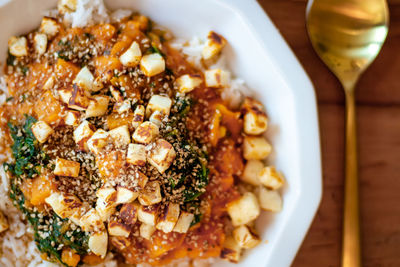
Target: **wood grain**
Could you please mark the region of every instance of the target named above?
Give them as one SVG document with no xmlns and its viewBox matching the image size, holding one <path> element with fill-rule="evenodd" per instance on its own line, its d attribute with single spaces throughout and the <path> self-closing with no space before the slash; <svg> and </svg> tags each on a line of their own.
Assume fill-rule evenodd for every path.
<svg viewBox="0 0 400 267">
<path fill-rule="evenodd" d="M 362 77 L 358 85 L 357 95 L 358 115 L 359 149 L 360 187 L 362 228 L 363 267 L 389 267 L 400 266 L 400 126 L 400 0 L 388 1 L 391 18 L 388 38 L 379 56 Z M 344 164 L 344 97 L 340 84 L 317 57 L 308 39 L 305 26 L 305 16 L 306 0 L 258 0 L 278 28 L 304 67 L 314 84 L 317 95 L 319 109 L 323 165 L 324 193 L 322 202 L 311 228 L 293 264 L 297 267 L 308 266 L 340 266 L 341 246 Z"/>
</svg>

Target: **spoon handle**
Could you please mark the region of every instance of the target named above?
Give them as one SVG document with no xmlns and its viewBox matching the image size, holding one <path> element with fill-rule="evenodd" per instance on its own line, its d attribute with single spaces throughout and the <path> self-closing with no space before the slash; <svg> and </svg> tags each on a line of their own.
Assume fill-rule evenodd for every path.
<svg viewBox="0 0 400 267">
<path fill-rule="evenodd" d="M 342 267 L 361 267 L 361 261 L 360 236 L 359 211 L 358 177 L 357 150 L 356 123 L 356 116 L 354 90 L 352 89 L 345 90 L 346 98 L 346 139 L 345 172 L 345 184 L 344 207 L 343 232 L 342 264 Z"/>
</svg>

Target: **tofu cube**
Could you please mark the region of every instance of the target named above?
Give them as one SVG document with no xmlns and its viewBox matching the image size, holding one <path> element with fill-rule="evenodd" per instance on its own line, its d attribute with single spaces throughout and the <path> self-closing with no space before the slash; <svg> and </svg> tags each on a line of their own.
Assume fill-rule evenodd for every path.
<svg viewBox="0 0 400 267">
<path fill-rule="evenodd" d="M 74 83 L 72 93 L 70 99 L 69 97 L 68 106 L 71 110 L 72 109 L 80 111 L 85 111 L 88 107 L 90 103 L 90 99 L 86 90 L 81 87 L 80 87 L 75 84 Z M 63 101 L 65 100 L 62 97 Z"/>
<path fill-rule="evenodd" d="M 162 174 L 169 168 L 175 159 L 176 155 L 176 153 L 172 145 L 167 141 L 163 139 L 158 139 L 155 144 L 150 147 L 152 147 L 149 153 L 147 160 L 150 164 L 154 167 Z"/>
<path fill-rule="evenodd" d="M 42 121 L 38 121 L 32 125 L 31 129 L 33 134 L 37 140 L 41 143 L 42 143 L 46 142 L 51 135 L 52 133 L 53 135 L 54 131 L 46 122 Z"/>
<path fill-rule="evenodd" d="M 283 175 L 279 172 L 277 171 L 275 167 L 271 166 L 265 166 L 259 173 L 259 179 L 261 183 L 262 184 L 266 187 L 273 190 L 276 190 L 282 187 L 284 183 Z"/>
<path fill-rule="evenodd" d="M 80 167 L 80 163 L 78 162 L 67 160 L 61 158 L 57 158 L 56 161 L 55 165 L 54 174 L 60 176 L 74 177 L 78 177 L 79 175 Z"/>
<path fill-rule="evenodd" d="M 94 154 L 97 155 L 109 142 L 109 137 L 110 137 L 109 133 L 101 129 L 98 129 L 88 140 L 87 142 L 88 150 Z"/>
<path fill-rule="evenodd" d="M 246 98 L 242 107 L 242 111 L 245 115 L 244 116 L 244 133 L 251 135 L 258 135 L 263 133 L 267 130 L 268 124 L 268 118 L 264 111 L 264 107 L 260 102 L 250 98 Z"/>
<path fill-rule="evenodd" d="M 150 240 L 151 238 L 151 237 L 156 230 L 156 227 L 153 225 L 148 224 L 144 223 L 143 222 L 140 226 L 139 233 L 140 231 L 140 236 L 145 239 Z"/>
<path fill-rule="evenodd" d="M 138 220 L 143 223 L 146 224 L 150 225 L 155 226 L 157 221 L 158 215 L 159 206 L 157 205 L 153 205 L 151 206 L 140 206 L 139 210 L 138 211 Z"/>
<path fill-rule="evenodd" d="M 207 40 L 204 47 L 202 51 L 202 58 L 206 60 L 210 59 L 220 53 L 222 49 L 223 49 L 227 42 L 225 38 L 222 36 L 212 31 L 210 31 L 208 35 Z"/>
<path fill-rule="evenodd" d="M 67 218 L 73 221 L 74 223 L 79 224 L 79 219 L 81 214 L 83 214 L 83 205 L 81 201 L 75 196 L 70 194 L 55 192 L 45 199 L 45 201 L 53 210 L 57 215 L 63 219 Z"/>
<path fill-rule="evenodd" d="M 206 70 L 205 73 L 205 82 L 207 87 L 220 88 L 228 87 L 230 83 L 230 72 L 219 69 L 213 69 L 211 70 Z"/>
<path fill-rule="evenodd" d="M 64 103 L 68 105 L 73 93 L 73 89 L 71 88 L 61 88 L 63 89 L 58 89 L 57 92 L 60 100 Z"/>
<path fill-rule="evenodd" d="M 159 111 L 154 111 L 151 115 L 149 119 L 149 121 L 153 123 L 159 127 L 163 126 L 162 125 L 163 119 L 164 118 L 163 113 L 162 113 Z"/>
<path fill-rule="evenodd" d="M 159 182 L 155 181 L 152 181 L 147 183 L 144 189 L 140 194 L 138 199 L 141 205 L 148 206 L 153 205 L 159 203 L 162 199 Z"/>
<path fill-rule="evenodd" d="M 142 166 L 142 167 L 146 165 L 146 149 L 144 145 L 138 144 L 129 144 L 128 148 L 127 155 L 126 159 L 129 164 L 132 164 L 138 166 Z"/>
<path fill-rule="evenodd" d="M 146 175 L 139 171 L 137 171 L 134 176 L 133 181 L 135 184 L 136 187 L 137 185 L 140 189 L 144 189 L 148 181 L 148 177 Z"/>
<path fill-rule="evenodd" d="M 75 142 L 79 147 L 82 151 L 88 151 L 88 146 L 87 141 L 91 138 L 94 133 L 95 129 L 93 125 L 91 125 L 88 121 L 84 120 L 74 131 L 73 133 L 73 137 Z"/>
<path fill-rule="evenodd" d="M 72 83 L 74 83 L 83 88 L 86 90 L 93 91 L 94 77 L 88 68 L 86 66 L 82 68 L 76 76 Z"/>
<path fill-rule="evenodd" d="M 227 205 L 227 211 L 231 218 L 233 226 L 238 226 L 246 224 L 254 220 L 258 217 L 260 213 L 260 209 L 258 201 L 255 195 L 251 192 L 247 192 L 238 199 L 232 202 Z"/>
<path fill-rule="evenodd" d="M 55 79 L 53 75 L 49 77 L 46 81 L 42 88 L 44 90 L 48 90 L 52 89 L 55 83 Z"/>
<path fill-rule="evenodd" d="M 42 55 L 46 52 L 47 48 L 47 35 L 42 33 L 36 33 L 34 37 L 34 45 L 35 51 L 36 51 L 38 55 Z"/>
<path fill-rule="evenodd" d="M 132 202 L 138 197 L 139 193 L 128 188 L 122 187 L 123 186 L 118 186 L 117 189 L 117 196 L 116 203 L 119 204 L 131 203 Z"/>
<path fill-rule="evenodd" d="M 268 211 L 274 212 L 278 212 L 282 210 L 282 199 L 280 195 L 277 191 L 270 190 L 266 188 L 261 186 L 262 187 L 257 188 L 256 193 L 257 194 L 261 209 Z"/>
<path fill-rule="evenodd" d="M 118 218 L 127 225 L 132 226 L 137 222 L 140 205 L 137 203 L 127 203 L 123 205 L 122 204 Z"/>
<path fill-rule="evenodd" d="M 171 233 L 174 228 L 179 218 L 180 210 L 179 204 L 173 203 L 169 203 L 168 207 L 164 210 L 163 214 L 158 218 L 158 222 L 156 226 L 157 229 L 162 231 L 165 233 Z"/>
<path fill-rule="evenodd" d="M 175 82 L 178 88 L 178 91 L 181 93 L 188 93 L 192 91 L 201 85 L 203 81 L 201 75 L 195 74 L 185 74 L 176 79 L 176 81 Z"/>
<path fill-rule="evenodd" d="M 8 44 L 9 52 L 14 56 L 18 57 L 27 56 L 28 54 L 28 52 L 27 41 L 25 37 L 17 37 L 13 36 L 9 39 Z"/>
<path fill-rule="evenodd" d="M 108 96 L 102 95 L 96 95 L 92 97 L 86 110 L 86 116 L 87 118 L 91 117 L 95 117 L 105 115 L 107 112 L 109 100 Z"/>
<path fill-rule="evenodd" d="M 129 145 L 131 140 L 130 136 L 129 129 L 128 125 L 125 125 L 118 127 L 111 130 L 109 133 L 114 142 L 116 146 L 121 147 Z"/>
<path fill-rule="evenodd" d="M 96 193 L 97 198 L 96 205 L 96 209 L 100 216 L 102 221 L 106 221 L 115 213 L 117 204 L 116 202 L 117 200 L 117 193 L 115 189 L 113 188 L 100 188 Z"/>
<path fill-rule="evenodd" d="M 153 95 L 150 99 L 146 108 L 146 117 L 150 117 L 151 114 L 155 111 L 159 111 L 163 114 L 167 116 L 169 115 L 172 103 L 171 99 L 167 96 L 155 95 Z"/>
<path fill-rule="evenodd" d="M 110 86 L 110 90 L 111 94 L 117 103 L 125 101 L 124 100 L 124 98 L 120 90 L 117 89 L 112 86 Z"/>
<path fill-rule="evenodd" d="M 249 249 L 253 248 L 258 245 L 261 241 L 258 235 L 252 231 L 252 230 L 249 226 L 245 225 L 241 225 L 233 230 L 232 234 L 237 244 L 242 248 Z"/>
<path fill-rule="evenodd" d="M 143 123 L 145 115 L 145 109 L 143 105 L 138 105 L 135 110 L 133 118 L 132 123 L 133 128 L 135 129 L 142 123 Z"/>
<path fill-rule="evenodd" d="M 121 251 L 129 247 L 131 244 L 130 240 L 128 238 L 112 236 L 110 241 L 113 246 L 114 247 L 118 250 Z"/>
<path fill-rule="evenodd" d="M 223 247 L 221 251 L 220 257 L 223 259 L 224 259 L 233 263 L 238 263 L 240 259 L 241 252 L 241 248 L 239 245 L 232 236 L 227 236 L 224 243 Z"/>
<path fill-rule="evenodd" d="M 179 218 L 173 230 L 174 232 L 183 233 L 187 233 L 189 229 L 194 218 L 194 214 L 185 211 L 181 211 Z"/>
<path fill-rule="evenodd" d="M 78 126 L 79 124 L 80 116 L 80 112 L 76 111 L 74 111 L 70 110 L 69 112 L 68 110 L 64 118 L 64 122 L 66 125 L 73 126 Z"/>
<path fill-rule="evenodd" d="M 41 22 L 40 28 L 40 32 L 41 32 L 47 35 L 47 37 L 51 38 L 58 34 L 58 33 L 60 29 L 60 25 L 57 21 L 56 19 L 48 17 L 44 17 Z"/>
<path fill-rule="evenodd" d="M 114 105 L 113 110 L 117 112 L 119 114 L 126 113 L 130 111 L 131 109 L 131 100 L 127 99 L 121 102 L 116 102 Z"/>
<path fill-rule="evenodd" d="M 139 44 L 135 41 L 134 41 L 128 49 L 120 56 L 120 60 L 123 65 L 127 67 L 135 67 L 140 63 L 142 55 Z"/>
<path fill-rule="evenodd" d="M 116 220 L 113 220 L 108 223 L 108 232 L 110 236 L 114 236 L 125 237 L 125 238 L 129 237 L 131 230 L 131 226 L 129 226 L 123 223 Z"/>
<path fill-rule="evenodd" d="M 3 212 L 0 211 L 0 233 L 4 232 L 5 231 L 9 228 L 9 224 L 7 219 L 3 213 Z"/>
<path fill-rule="evenodd" d="M 261 161 L 257 160 L 248 160 L 246 164 L 242 174 L 240 178 L 243 182 L 256 186 L 260 185 L 261 183 L 259 179 L 259 174 L 264 167 L 264 165 Z"/>
<path fill-rule="evenodd" d="M 159 134 L 159 130 L 158 126 L 151 122 L 147 121 L 139 125 L 134 132 L 133 136 L 132 137 L 135 142 L 142 144 L 148 144 L 154 140 L 158 135 Z"/>
<path fill-rule="evenodd" d="M 152 54 L 146 55 L 141 58 L 140 65 L 141 70 L 146 76 L 151 77 L 161 73 L 164 72 L 165 68 L 165 61 L 163 57 L 159 54 L 158 53 L 154 53 Z"/>
<path fill-rule="evenodd" d="M 268 156 L 272 151 L 272 147 L 264 137 L 252 136 L 246 136 L 244 137 L 243 148 L 243 155 L 246 160 L 262 160 L 268 157 Z"/>
<path fill-rule="evenodd" d="M 107 253 L 108 243 L 108 235 L 106 231 L 101 231 L 103 232 L 99 232 L 91 234 L 88 241 L 88 246 L 91 252 L 96 255 L 102 257 L 100 258 L 104 259 Z"/>
<path fill-rule="evenodd" d="M 57 8 L 61 15 L 62 14 L 68 13 L 76 11 L 77 5 L 77 0 L 59 0 L 58 3 Z"/>
<path fill-rule="evenodd" d="M 95 232 L 104 231 L 105 227 L 103 222 L 99 214 L 96 209 L 92 208 L 84 214 L 80 219 L 80 223 L 79 224 L 84 232 Z"/>
</svg>

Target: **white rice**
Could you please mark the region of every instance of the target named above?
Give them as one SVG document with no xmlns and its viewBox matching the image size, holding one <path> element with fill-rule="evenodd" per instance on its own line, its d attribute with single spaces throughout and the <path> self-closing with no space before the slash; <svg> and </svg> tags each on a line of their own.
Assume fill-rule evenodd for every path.
<svg viewBox="0 0 400 267">
<path fill-rule="evenodd" d="M 24 222 L 21 214 L 13 205 L 8 196 L 9 192 L 9 182 L 2 166 L 0 168 L 0 209 L 7 216 L 10 227 L 6 232 L 0 234 L 0 266 L 5 267 L 56 267 L 59 265 L 42 260 L 39 252 L 33 239 L 33 231 L 30 225 Z M 132 14 L 132 11 L 123 9 L 117 10 L 109 14 L 102 0 L 77 0 L 77 10 L 64 16 L 65 22 L 73 27 L 82 27 L 103 22 L 116 22 Z M 204 71 L 206 67 L 202 64 L 201 53 L 205 42 L 196 36 L 189 41 L 178 39 L 173 42 L 172 46 L 179 50 L 187 56 L 187 60 L 199 69 Z M 247 90 L 243 80 L 235 78 L 231 80 L 231 86 L 225 89 L 222 93 L 222 98 L 228 103 L 231 108 L 237 108 L 243 99 L 243 95 Z M 195 260 L 190 264 L 188 259 L 182 259 L 166 267 L 185 267 L 189 266 L 198 267 L 204 267 L 208 266 L 212 263 L 213 259 L 199 260 Z M 0 77 L 0 105 L 6 101 L 7 95 L 7 88 L 5 82 L 4 77 Z M 229 69 L 226 58 L 223 53 L 217 62 L 207 68 L 216 68 Z M 95 267 L 117 267 L 117 263 L 113 258 L 113 254 L 108 254 L 104 263 L 98 265 Z M 54 17 L 57 13 L 57 10 L 49 10 L 45 15 Z M 5 155 L 0 155 L 0 160 L 4 159 Z M 138 265 L 138 267 L 146 267 L 149 265 Z"/>
</svg>

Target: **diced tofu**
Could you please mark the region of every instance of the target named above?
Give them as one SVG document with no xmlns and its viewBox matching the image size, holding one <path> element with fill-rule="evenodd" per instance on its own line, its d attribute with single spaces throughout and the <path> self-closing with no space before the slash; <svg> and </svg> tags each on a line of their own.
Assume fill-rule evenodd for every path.
<svg viewBox="0 0 400 267">
<path fill-rule="evenodd" d="M 44 90 L 49 90 L 53 88 L 55 81 L 55 79 L 53 75 L 49 77 L 46 81 L 42 88 Z"/>
<path fill-rule="evenodd" d="M 31 129 L 33 134 L 37 140 L 41 143 L 42 143 L 46 142 L 51 135 L 52 133 L 53 135 L 54 131 L 46 122 L 42 121 L 38 121 L 32 125 Z"/>
<path fill-rule="evenodd" d="M 68 108 L 80 111 L 85 111 L 88 107 L 90 103 L 90 99 L 88 95 L 87 91 L 80 87 L 75 84 L 74 84 L 71 96 L 69 99 L 68 104 Z"/>
<path fill-rule="evenodd" d="M 229 86 L 230 82 L 230 72 L 219 69 L 213 69 L 211 70 L 206 70 L 205 73 L 205 82 L 207 87 L 220 88 L 226 87 Z"/>
<path fill-rule="evenodd" d="M 181 213 L 177 222 L 173 230 L 174 232 L 183 233 L 187 233 L 194 218 L 194 215 L 191 213 L 185 211 L 181 211 Z"/>
<path fill-rule="evenodd" d="M 102 220 L 102 221 L 106 221 L 115 213 L 117 204 L 116 202 L 117 198 L 117 193 L 115 189 L 113 188 L 101 188 L 97 191 L 96 195 L 98 198 L 96 202 L 96 209 L 100 216 Z"/>
<path fill-rule="evenodd" d="M 159 111 L 154 111 L 151 115 L 149 119 L 149 121 L 153 123 L 159 127 L 163 126 L 162 125 L 163 119 L 164 118 L 163 114 Z"/>
<path fill-rule="evenodd" d="M 48 17 L 44 17 L 42 20 L 40 28 L 40 32 L 41 32 L 47 35 L 49 38 L 53 37 L 58 34 L 59 30 L 60 30 L 60 26 L 56 19 Z"/>
<path fill-rule="evenodd" d="M 58 5 L 57 7 L 58 11 L 62 14 L 68 13 L 76 11 L 77 5 L 77 0 L 60 0 L 58 1 Z"/>
<path fill-rule="evenodd" d="M 144 189 L 148 181 L 148 177 L 146 175 L 139 171 L 138 170 L 135 174 L 135 176 L 133 180 L 135 182 L 136 186 L 137 186 L 142 189 Z"/>
<path fill-rule="evenodd" d="M 154 206 L 142 206 L 139 208 L 138 215 L 138 220 L 143 223 L 150 225 L 155 226 L 157 221 L 158 215 L 158 211 L 159 207 L 156 205 L 152 205 Z"/>
<path fill-rule="evenodd" d="M 144 145 L 138 144 L 129 144 L 128 148 L 127 155 L 126 159 L 128 163 L 138 166 L 145 166 L 146 162 L 146 149 Z"/>
<path fill-rule="evenodd" d="M 92 74 L 89 69 L 86 66 L 82 68 L 76 76 L 73 82 L 74 83 L 75 83 L 86 90 L 92 91 L 94 82 L 94 78 Z"/>
<path fill-rule="evenodd" d="M 108 106 L 109 100 L 108 96 L 102 95 L 96 95 L 92 97 L 86 110 L 86 116 L 87 118 L 101 116 L 107 113 Z"/>
<path fill-rule="evenodd" d="M 131 244 L 130 240 L 127 238 L 121 237 L 117 237 L 113 236 L 112 238 L 111 236 L 111 243 L 117 250 L 121 251 L 129 247 Z"/>
<path fill-rule="evenodd" d="M 244 113 L 244 133 L 251 135 L 258 135 L 263 133 L 267 130 L 268 122 L 268 118 L 264 111 L 263 105 L 258 101 L 250 98 L 246 98 L 243 105 L 242 110 Z"/>
<path fill-rule="evenodd" d="M 159 54 L 157 53 L 147 55 L 143 56 L 140 62 L 140 66 L 142 71 L 146 76 L 151 77 L 161 73 L 165 70 L 165 61 L 163 57 Z"/>
<path fill-rule="evenodd" d="M 88 245 L 89 249 L 96 255 L 102 257 L 100 258 L 105 258 L 106 254 L 107 254 L 108 240 L 108 235 L 106 231 L 102 231 L 102 232 L 93 233 L 89 238 Z"/>
<path fill-rule="evenodd" d="M 9 52 L 14 56 L 18 57 L 27 56 L 28 52 L 27 41 L 25 37 L 17 37 L 13 36 L 9 39 L 8 44 Z"/>
<path fill-rule="evenodd" d="M 140 206 L 138 203 L 134 202 L 135 203 L 127 203 L 123 205 L 122 206 L 118 217 L 121 221 L 130 226 L 132 226 L 137 222 Z"/>
<path fill-rule="evenodd" d="M 167 116 L 169 115 L 172 103 L 171 99 L 167 96 L 155 95 L 153 95 L 150 99 L 148 104 L 146 108 L 146 117 L 150 117 L 151 114 L 155 111 L 159 111 L 163 114 Z"/>
<path fill-rule="evenodd" d="M 132 190 L 131 189 L 120 186 L 118 187 L 117 188 L 117 196 L 116 203 L 119 204 L 131 203 L 132 202 L 138 197 L 139 193 Z"/>
<path fill-rule="evenodd" d="M 135 40 L 128 49 L 120 56 L 120 60 L 123 65 L 127 67 L 136 67 L 140 62 L 142 55 L 140 48 L 137 42 Z"/>
<path fill-rule="evenodd" d="M 265 188 L 261 186 L 261 187 L 257 188 L 256 193 L 258 197 L 260 205 L 262 209 L 267 211 L 278 212 L 282 210 L 282 199 L 280 195 L 277 191 L 273 191 Z"/>
<path fill-rule="evenodd" d="M 139 196 L 139 203 L 145 206 L 153 205 L 159 203 L 162 199 L 159 182 L 156 181 L 152 181 L 147 183 L 144 189 Z"/>
<path fill-rule="evenodd" d="M 152 145 L 152 147 L 149 153 L 149 155 L 147 159 L 150 164 L 158 170 L 161 174 L 165 172 L 171 165 L 176 157 L 176 153 L 172 145 L 167 141 L 163 139 L 158 139 L 154 145 Z"/>
<path fill-rule="evenodd" d="M 74 223 L 79 224 L 80 217 L 84 212 L 83 206 L 81 201 L 75 196 L 70 194 L 55 192 L 57 193 L 53 193 L 48 197 L 45 200 L 46 203 L 51 206 L 51 207 L 56 214 L 63 219 L 67 218 L 74 222 Z"/>
<path fill-rule="evenodd" d="M 173 203 L 169 203 L 168 207 L 166 208 L 165 209 L 163 214 L 158 218 L 158 222 L 156 226 L 156 228 L 164 232 L 165 233 L 170 233 L 174 228 L 178 220 L 180 212 L 180 209 L 179 204 Z"/>
<path fill-rule="evenodd" d="M 110 86 L 110 90 L 111 94 L 117 103 L 125 101 L 124 100 L 124 98 L 120 90 L 117 89 L 112 86 Z"/>
<path fill-rule="evenodd" d="M 272 147 L 264 137 L 245 136 L 243 144 L 243 155 L 245 159 L 250 160 L 254 159 L 255 160 L 262 160 L 268 157 L 272 150 Z"/>
<path fill-rule="evenodd" d="M 34 37 L 34 46 L 35 50 L 39 56 L 45 53 L 47 49 L 47 35 L 45 34 L 40 33 L 36 33 Z"/>
<path fill-rule="evenodd" d="M 55 165 L 54 174 L 59 176 L 78 177 L 79 175 L 80 167 L 80 163 L 78 162 L 67 160 L 61 158 L 57 158 L 56 161 Z"/>
<path fill-rule="evenodd" d="M 94 79 L 93 83 L 92 92 L 96 92 L 104 88 L 104 83 L 103 78 L 102 76 L 98 76 L 98 77 Z"/>
<path fill-rule="evenodd" d="M 3 213 L 3 212 L 0 211 L 0 233 L 4 232 L 5 231 L 9 228 L 9 224 L 7 219 Z"/>
<path fill-rule="evenodd" d="M 66 125 L 73 126 L 78 126 L 80 118 L 80 112 L 77 111 L 73 111 L 71 110 L 67 112 L 65 118 L 64 116 L 64 121 Z"/>
<path fill-rule="evenodd" d="M 105 227 L 103 222 L 99 214 L 96 209 L 92 208 L 84 214 L 80 219 L 80 223 L 79 224 L 82 228 L 83 231 L 90 232 L 95 232 L 104 231 Z"/>
<path fill-rule="evenodd" d="M 159 134 L 159 130 L 158 126 L 151 122 L 147 121 L 139 125 L 136 129 L 132 137 L 135 142 L 143 144 L 148 144 L 154 140 L 158 135 Z"/>
<path fill-rule="evenodd" d="M 198 87 L 202 84 L 203 80 L 201 76 L 196 74 L 186 74 L 181 76 L 175 81 L 178 88 L 178 91 L 181 93 L 188 93 L 192 91 Z"/>
<path fill-rule="evenodd" d="M 223 49 L 227 42 L 225 38 L 222 36 L 212 31 L 210 31 L 208 35 L 206 43 L 202 51 L 202 55 L 203 59 L 210 59 L 220 53 L 222 49 Z"/>
<path fill-rule="evenodd" d="M 143 105 L 138 105 L 135 110 L 132 122 L 132 127 L 136 129 L 144 120 L 145 114 L 145 109 Z"/>
<path fill-rule="evenodd" d="M 140 236 L 145 239 L 150 240 L 151 238 L 151 237 L 156 230 L 156 227 L 153 225 L 148 224 L 144 223 L 143 222 L 140 226 Z"/>
<path fill-rule="evenodd" d="M 242 181 L 252 185 L 257 186 L 261 184 L 259 178 L 259 174 L 263 168 L 265 166 L 264 165 L 261 161 L 257 160 L 248 160 L 246 164 L 243 172 L 241 177 L 240 178 Z"/>
<path fill-rule="evenodd" d="M 113 110 L 117 112 L 119 114 L 126 113 L 130 111 L 131 109 L 131 100 L 127 99 L 121 102 L 116 102 L 114 105 Z"/>
<path fill-rule="evenodd" d="M 125 238 L 129 237 L 131 229 L 131 226 L 129 226 L 117 220 L 113 220 L 108 223 L 108 232 L 110 236 L 116 236 L 125 237 Z"/>
<path fill-rule="evenodd" d="M 97 155 L 109 142 L 109 133 L 101 129 L 98 129 L 89 139 L 87 142 L 88 150 L 94 154 Z"/>
<path fill-rule="evenodd" d="M 129 145 L 131 140 L 130 136 L 129 129 L 128 125 L 124 125 L 119 127 L 118 127 L 111 130 L 109 133 L 115 144 L 120 147 Z"/>
<path fill-rule="evenodd" d="M 220 257 L 223 259 L 227 260 L 234 263 L 238 263 L 240 258 L 241 250 L 241 249 L 239 245 L 232 236 L 227 236 L 225 240 L 224 245 L 221 251 Z"/>
<path fill-rule="evenodd" d="M 70 88 L 61 88 L 63 89 L 58 89 L 57 91 L 59 98 L 63 103 L 68 104 L 72 96 L 73 92 L 74 91 Z"/>
<path fill-rule="evenodd" d="M 252 231 L 247 225 L 243 225 L 238 227 L 233 230 L 232 234 L 236 242 L 241 248 L 250 249 L 258 245 L 261 241 L 257 234 Z"/>
<path fill-rule="evenodd" d="M 261 183 L 262 184 L 268 188 L 274 190 L 276 190 L 282 187 L 284 183 L 283 175 L 279 172 L 277 171 L 275 167 L 271 166 L 265 166 L 259 173 L 259 179 Z"/>
<path fill-rule="evenodd" d="M 260 209 L 257 198 L 254 194 L 250 192 L 246 192 L 245 194 L 238 199 L 232 202 L 227 205 L 227 211 L 231 218 L 233 226 L 237 226 L 246 224 L 254 220 L 258 217 L 260 213 Z"/>
<path fill-rule="evenodd" d="M 75 143 L 79 146 L 80 149 L 84 151 L 88 151 L 88 147 L 87 142 L 92 136 L 94 133 L 94 126 L 93 126 L 87 121 L 85 120 L 74 130 L 73 135 Z"/>
</svg>

